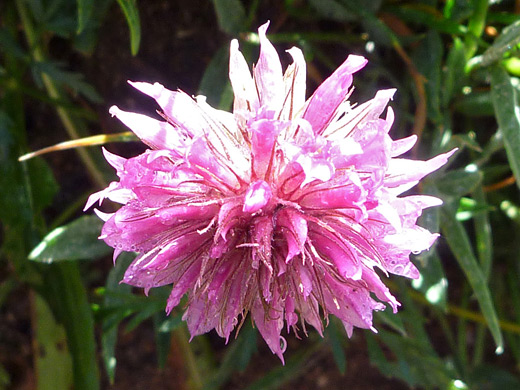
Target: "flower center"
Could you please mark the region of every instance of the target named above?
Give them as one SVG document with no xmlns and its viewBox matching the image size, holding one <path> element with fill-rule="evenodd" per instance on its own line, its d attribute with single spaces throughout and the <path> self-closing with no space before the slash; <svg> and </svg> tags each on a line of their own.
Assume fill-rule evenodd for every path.
<svg viewBox="0 0 520 390">
<path fill-rule="evenodd" d="M 268 183 L 262 180 L 260 180 L 255 182 L 251 183 L 246 193 L 243 208 L 243 212 L 254 213 L 256 212 L 268 204 L 272 197 L 272 192 L 270 187 Z"/>
</svg>

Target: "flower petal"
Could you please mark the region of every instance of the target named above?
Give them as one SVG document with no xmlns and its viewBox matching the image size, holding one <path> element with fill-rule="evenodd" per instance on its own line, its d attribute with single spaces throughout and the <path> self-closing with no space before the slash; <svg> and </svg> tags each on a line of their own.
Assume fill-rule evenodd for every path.
<svg viewBox="0 0 520 390">
<path fill-rule="evenodd" d="M 266 37 L 266 32 L 270 23 L 268 22 L 259 27 L 258 31 L 260 42 L 260 54 L 259 59 L 254 69 L 254 76 L 258 91 L 260 105 L 279 110 L 283 101 L 284 96 L 283 85 L 283 77 L 281 63 L 279 57 L 275 48 Z"/>
<path fill-rule="evenodd" d="M 115 116 L 135 133 L 142 141 L 153 149 L 169 149 L 180 155 L 181 155 L 185 147 L 184 140 L 172 126 L 166 122 L 159 121 L 144 115 L 120 110 L 117 106 L 112 106 L 109 111 L 111 115 Z"/>
<path fill-rule="evenodd" d="M 311 97 L 305 112 L 303 118 L 310 122 L 315 133 L 320 134 L 324 132 L 327 126 L 333 118 L 337 108 L 343 101 L 348 92 L 353 80 L 352 74 L 356 72 L 365 66 L 368 61 L 363 57 L 354 55 L 350 55 L 340 67 L 328 78 L 321 84 Z"/>
</svg>

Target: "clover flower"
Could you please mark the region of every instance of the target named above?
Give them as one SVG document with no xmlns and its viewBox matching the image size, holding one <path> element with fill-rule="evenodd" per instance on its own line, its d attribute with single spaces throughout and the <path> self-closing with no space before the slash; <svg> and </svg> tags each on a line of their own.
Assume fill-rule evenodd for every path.
<svg viewBox="0 0 520 390">
<path fill-rule="evenodd" d="M 158 83 L 130 82 L 133 87 L 157 100 L 163 121 L 112 107 L 109 111 L 132 130 L 150 149 L 136 157 L 125 159 L 103 150 L 106 158 L 116 170 L 120 180 L 89 197 L 86 208 L 107 198 L 124 205 L 114 214 L 96 213 L 105 221 L 100 238 L 115 249 L 114 261 L 123 250 L 139 253 L 124 275 L 123 282 L 149 291 L 153 287 L 173 285 L 166 307 L 168 314 L 188 295 L 184 317 L 192 337 L 214 329 L 227 341 L 231 333 L 248 314 L 272 351 L 282 360 L 286 344 L 281 334 L 283 328 L 306 334 L 308 323 L 321 334 L 330 314 L 340 318 L 350 338 L 354 327 L 373 329 L 373 311 L 384 310 L 386 302 L 396 312 L 399 304 L 381 280 L 380 273 L 416 278 L 420 275 L 408 255 L 429 249 L 438 236 L 415 224 L 423 209 L 442 204 L 439 199 L 425 195 L 398 196 L 418 183 L 421 178 L 445 164 L 453 151 L 425 161 L 397 158 L 415 145 L 416 136 L 393 141 L 388 134 L 394 118 L 393 110 L 385 107 L 396 90 L 379 90 L 373 99 L 363 104 L 353 106 L 349 101 L 353 76 L 368 62 L 364 57 L 352 55 L 305 100 L 306 66 L 302 52 L 296 48 L 288 50 L 293 60 L 284 73 L 276 50 L 266 37 L 267 23 L 259 28 L 260 54 L 252 75 L 235 39 L 231 42 L 229 74 L 234 93 L 233 114 L 208 106 L 203 96 L 191 97 L 181 91 L 170 91 Z"/>
</svg>

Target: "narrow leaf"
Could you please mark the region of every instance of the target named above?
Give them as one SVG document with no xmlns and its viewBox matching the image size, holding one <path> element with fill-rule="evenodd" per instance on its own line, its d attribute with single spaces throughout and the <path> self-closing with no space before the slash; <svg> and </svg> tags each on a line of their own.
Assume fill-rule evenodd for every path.
<svg viewBox="0 0 520 390">
<path fill-rule="evenodd" d="M 465 80 L 465 74 L 464 70 L 466 63 L 464 46 L 462 42 L 459 38 L 455 38 L 452 47 L 449 51 L 444 72 L 444 84 L 441 92 L 442 98 L 442 106 L 445 108 L 449 106 L 451 100 L 459 94 L 460 94 Z"/>
<path fill-rule="evenodd" d="M 55 145 L 43 148 L 34 152 L 28 153 L 18 158 L 19 161 L 25 161 L 41 155 L 57 151 L 61 151 L 80 147 L 102 145 L 112 142 L 126 142 L 138 140 L 134 133 L 130 131 L 113 134 L 104 134 L 86 137 L 62 142 Z"/>
<path fill-rule="evenodd" d="M 494 42 L 492 46 L 485 51 L 482 57 L 481 65 L 484 66 L 490 65 L 495 62 L 499 61 L 503 58 L 504 54 L 513 49 L 516 45 L 520 43 L 520 20 L 518 20 L 506 27 L 505 27 L 500 35 Z"/>
<path fill-rule="evenodd" d="M 243 4 L 240 0 L 213 0 L 219 26 L 221 30 L 231 35 L 236 35 L 245 28 L 246 14 Z"/>
<path fill-rule="evenodd" d="M 278 366 L 270 371 L 265 375 L 246 388 L 246 390 L 272 390 L 280 388 L 280 386 L 301 375 L 305 372 L 305 368 L 308 363 L 308 361 L 315 353 L 319 344 L 316 343 L 303 352 L 296 353 L 289 358 L 285 364 L 285 366 Z"/>
<path fill-rule="evenodd" d="M 52 307 L 57 314 L 59 321 L 64 325 L 67 335 L 68 346 L 73 360 L 74 388 L 80 390 L 96 390 L 100 389 L 97 361 L 96 344 L 94 332 L 94 323 L 91 309 L 87 297 L 87 292 L 82 280 L 78 264 L 73 262 L 55 263 L 46 268 L 44 288 L 41 293 L 52 303 Z"/>
<path fill-rule="evenodd" d="M 345 333 L 340 333 L 338 328 L 337 321 L 332 320 L 327 328 L 328 341 L 332 350 L 333 356 L 337 367 L 341 374 L 345 374 L 347 366 L 347 361 L 344 348 L 342 342 L 342 336 Z"/>
<path fill-rule="evenodd" d="M 503 68 L 497 65 L 492 68 L 490 72 L 491 78 L 491 85 L 492 99 L 496 117 L 502 135 L 510 166 L 516 179 L 517 186 L 520 186 L 520 121 L 518 109 L 518 102 L 515 89 L 511 82 L 511 78 Z"/>
<path fill-rule="evenodd" d="M 36 364 L 36 370 L 38 381 L 38 390 L 59 390 L 71 388 L 73 386 L 72 365 L 72 360 L 67 347 L 66 333 L 64 327 L 56 321 L 49 307 L 44 299 L 38 295 L 35 295 L 34 305 L 35 317 L 35 331 L 34 344 L 37 351 L 35 360 Z"/>
<path fill-rule="evenodd" d="M 124 294 L 131 294 L 131 286 L 120 283 L 125 271 L 135 256 L 131 253 L 125 252 L 120 255 L 114 267 L 109 273 L 106 283 L 106 292 L 104 298 L 104 305 L 106 306 L 121 303 L 122 299 L 112 296 L 109 292 Z M 111 314 L 108 318 L 104 318 L 102 325 L 103 332 L 101 336 L 102 352 L 105 368 L 111 384 L 114 382 L 116 365 L 115 349 L 118 335 L 118 326 L 106 326 L 115 318 L 121 321 L 125 316 L 119 316 L 118 311 Z"/>
<path fill-rule="evenodd" d="M 117 0 L 125 16 L 130 31 L 130 35 L 131 53 L 135 56 L 138 52 L 140 44 L 141 36 L 141 32 L 139 16 L 139 12 L 137 7 L 136 0 Z"/>
<path fill-rule="evenodd" d="M 439 190 L 446 195 L 458 198 L 474 190 L 478 186 L 482 179 L 482 175 L 479 171 L 473 172 L 467 171 L 463 169 L 458 169 L 445 173 L 442 177 L 437 180 L 436 184 Z"/>
<path fill-rule="evenodd" d="M 443 235 L 447 241 L 454 255 L 462 269 L 471 286 L 480 306 L 482 313 L 485 318 L 492 335 L 495 341 L 497 354 L 503 352 L 503 338 L 499 326 L 498 320 L 489 289 L 486 282 L 486 279 L 473 253 L 469 238 L 461 222 L 457 221 L 453 213 L 449 212 L 444 208 L 442 213 L 443 219 L 442 227 Z"/>
<path fill-rule="evenodd" d="M 78 20 L 77 30 L 77 34 L 80 34 L 84 29 L 90 19 L 95 2 L 91 0 L 77 0 Z"/>
<path fill-rule="evenodd" d="M 257 331 L 252 327 L 250 323 L 246 323 L 238 336 L 226 350 L 223 360 L 215 373 L 205 385 L 203 390 L 215 390 L 221 388 L 230 378 L 233 373 L 238 370 L 242 370 L 246 368 L 250 360 L 252 355 L 257 350 Z"/>
<path fill-rule="evenodd" d="M 113 249 L 98 239 L 103 223 L 100 219 L 94 216 L 83 216 L 69 224 L 55 229 L 47 235 L 29 255 L 30 260 L 46 263 L 58 262 L 68 260 L 95 259 L 111 253 Z"/>
</svg>

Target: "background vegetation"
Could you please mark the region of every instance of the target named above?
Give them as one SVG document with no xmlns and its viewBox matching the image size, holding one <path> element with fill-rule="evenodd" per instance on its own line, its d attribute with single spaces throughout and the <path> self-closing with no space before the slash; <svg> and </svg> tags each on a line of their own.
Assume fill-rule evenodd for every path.
<svg viewBox="0 0 520 390">
<path fill-rule="evenodd" d="M 170 375 L 166 384 L 149 379 L 150 388 L 247 389 L 306 388 L 352 388 L 491 389 L 520 388 L 520 228 L 520 118 L 518 100 L 520 89 L 520 1 L 507 0 L 372 0 L 246 0 L 180 1 L 154 0 L 4 0 L 0 5 L 0 152 L 0 388 L 68 389 L 136 388 L 138 377 L 150 372 L 147 367 L 174 368 L 181 374 Z M 460 150 L 448 167 L 427 178 L 416 191 L 440 196 L 446 204 L 422 217 L 422 225 L 443 235 L 434 249 L 414 258 L 423 276 L 413 283 L 393 276 L 388 283 L 403 305 L 397 316 L 384 311 L 376 316 L 377 334 L 358 329 L 350 341 L 336 321 L 331 322 L 323 339 L 312 333 L 307 341 L 290 339 L 285 367 L 261 345 L 255 329 L 247 326 L 226 346 L 212 334 L 196 337 L 190 344 L 180 310 L 165 318 L 164 309 L 168 288 L 154 290 L 150 298 L 118 282 L 132 255 L 122 256 L 112 269 L 110 249 L 97 239 L 102 222 L 92 216 L 83 216 L 81 210 L 89 193 L 106 186 L 114 174 L 100 157 L 99 146 L 70 150 L 19 161 L 20 155 L 64 141 L 104 134 L 81 142 L 88 145 L 110 143 L 109 149 L 131 157 L 142 150 L 115 120 L 108 119 L 107 108 L 113 104 L 154 113 L 155 105 L 128 88 L 125 79 L 155 81 L 193 93 L 205 94 L 213 105 L 229 110 L 233 98 L 227 78 L 227 55 L 230 38 L 237 37 L 251 64 L 258 56 L 256 28 L 270 18 L 269 37 L 281 51 L 294 45 L 303 49 L 309 65 L 309 87 L 311 91 L 351 53 L 367 56 L 370 65 L 356 76 L 353 101 L 366 101 L 380 88 L 397 87 L 398 93 L 393 103 L 397 118 L 392 133 L 394 139 L 414 133 L 421 137 L 413 157 L 424 159 L 457 146 Z M 134 370 L 116 365 L 122 353 L 118 346 L 130 334 L 145 335 L 153 328 L 153 354 L 139 342 L 126 347 L 135 360 Z M 372 382 L 362 382 L 363 372 L 374 372 Z M 118 370 L 137 380 L 125 383 Z"/>
</svg>

